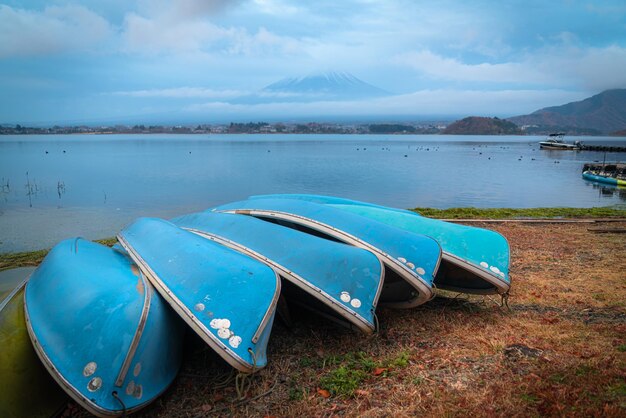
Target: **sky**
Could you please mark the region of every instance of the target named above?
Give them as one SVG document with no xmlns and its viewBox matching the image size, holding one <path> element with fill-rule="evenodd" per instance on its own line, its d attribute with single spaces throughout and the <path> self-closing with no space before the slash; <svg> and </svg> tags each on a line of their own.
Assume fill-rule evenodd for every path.
<svg viewBox="0 0 626 418">
<path fill-rule="evenodd" d="M 434 119 L 475 115 L 504 117 L 528 113 L 543 107 L 580 100 L 610 88 L 626 88 L 626 3 L 622 0 L 425 1 L 417 0 L 302 0 L 99 0 L 81 1 L 60 0 L 0 1 L 0 123 L 34 125 L 128 123 L 213 123 L 234 121 L 354 119 L 365 116 L 373 120 Z M 300 77 L 329 71 L 346 72 L 389 93 L 386 97 L 300 100 L 272 99 L 248 103 L 240 98 L 260 93 L 264 87 L 285 77 Z"/>
</svg>

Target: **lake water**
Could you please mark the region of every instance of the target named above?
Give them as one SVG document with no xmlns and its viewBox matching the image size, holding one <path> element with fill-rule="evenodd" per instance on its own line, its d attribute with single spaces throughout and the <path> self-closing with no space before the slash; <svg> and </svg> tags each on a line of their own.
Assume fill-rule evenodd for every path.
<svg viewBox="0 0 626 418">
<path fill-rule="evenodd" d="M 603 152 L 540 151 L 538 143 L 543 137 L 341 135 L 59 135 L 55 136 L 0 136 L 0 253 L 49 247 L 61 239 L 79 235 L 88 238 L 109 237 L 138 216 L 170 217 L 263 193 L 310 193 L 334 195 L 403 208 L 416 207 L 583 207 L 604 206 L 626 202 L 626 191 L 594 184 L 581 179 L 582 163 L 604 159 Z M 611 138 L 577 138 L 583 142 L 625 146 L 625 142 Z M 606 153 L 606 161 L 626 161 L 626 153 Z"/>
</svg>

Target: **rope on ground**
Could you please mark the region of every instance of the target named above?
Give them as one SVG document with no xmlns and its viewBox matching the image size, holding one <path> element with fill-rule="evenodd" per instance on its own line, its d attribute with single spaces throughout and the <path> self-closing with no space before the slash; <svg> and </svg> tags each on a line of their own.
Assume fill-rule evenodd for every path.
<svg viewBox="0 0 626 418">
<path fill-rule="evenodd" d="M 126 407 L 124 403 L 120 397 L 118 395 L 117 391 L 113 391 L 112 394 L 112 395 L 120 404 L 122 408 L 122 418 L 125 418 L 126 416 Z"/>
</svg>

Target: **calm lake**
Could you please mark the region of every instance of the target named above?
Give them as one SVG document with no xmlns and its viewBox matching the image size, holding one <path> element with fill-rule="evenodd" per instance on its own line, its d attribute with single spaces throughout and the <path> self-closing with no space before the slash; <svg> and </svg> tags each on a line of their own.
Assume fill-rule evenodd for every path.
<svg viewBox="0 0 626 418">
<path fill-rule="evenodd" d="M 589 207 L 626 203 L 626 191 L 590 183 L 581 178 L 582 163 L 604 160 L 604 152 L 540 151 L 538 143 L 543 137 L 461 136 L 423 135 L 415 136 L 359 135 L 57 135 L 53 136 L 0 136 L 0 253 L 50 247 L 63 238 L 79 235 L 88 238 L 109 237 L 138 216 L 170 217 L 263 193 L 310 193 L 335 195 L 402 208 L 421 206 L 432 207 Z M 578 137 L 582 142 L 624 146 L 625 141 L 601 137 Z M 606 153 L 606 161 L 626 161 L 626 153 Z"/>
</svg>

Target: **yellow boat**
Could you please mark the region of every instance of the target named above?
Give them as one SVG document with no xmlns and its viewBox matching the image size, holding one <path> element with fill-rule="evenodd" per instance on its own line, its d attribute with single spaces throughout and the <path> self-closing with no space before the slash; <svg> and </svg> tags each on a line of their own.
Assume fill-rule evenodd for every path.
<svg viewBox="0 0 626 418">
<path fill-rule="evenodd" d="M 6 418 L 39 417 L 51 417 L 63 408 L 67 399 L 64 393 L 40 362 L 32 346 L 26 327 L 24 316 L 24 289 L 27 277 L 35 268 L 21 268 L 8 271 L 0 272 L 0 388 L 0 417 Z"/>
</svg>

